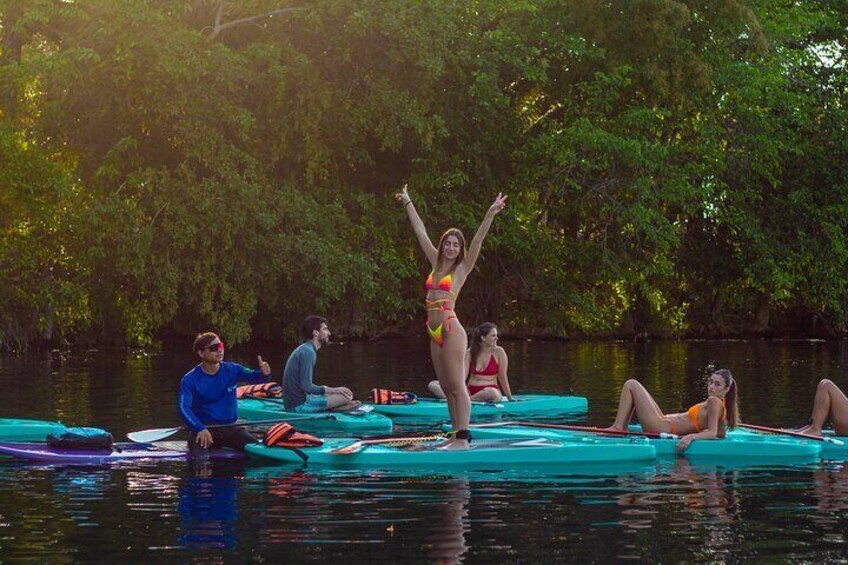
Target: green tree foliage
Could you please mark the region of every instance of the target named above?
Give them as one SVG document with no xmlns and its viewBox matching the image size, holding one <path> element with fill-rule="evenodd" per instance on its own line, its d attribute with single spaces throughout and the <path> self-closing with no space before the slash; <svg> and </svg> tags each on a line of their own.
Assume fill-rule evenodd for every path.
<svg viewBox="0 0 848 565">
<path fill-rule="evenodd" d="M 787 330 L 845 332 L 848 315 L 848 184 L 846 180 L 846 2 L 838 0 L 787 3 L 774 0 L 630 0 L 494 0 L 409 2 L 405 0 L 185 0 L 0 0 L 0 310 L 0 342 L 17 348 L 35 340 L 77 339 L 146 343 L 158 337 L 214 328 L 235 343 L 253 337 L 295 337 L 303 314 L 322 311 L 342 335 L 377 336 L 419 327 L 424 261 L 393 193 L 406 181 L 434 240 L 447 226 L 459 226 L 470 238 L 498 190 L 511 194 L 507 212 L 499 216 L 459 303 L 460 317 L 469 324 L 493 319 L 513 333 L 552 336 L 654 333 L 668 335 Z"/>
</svg>

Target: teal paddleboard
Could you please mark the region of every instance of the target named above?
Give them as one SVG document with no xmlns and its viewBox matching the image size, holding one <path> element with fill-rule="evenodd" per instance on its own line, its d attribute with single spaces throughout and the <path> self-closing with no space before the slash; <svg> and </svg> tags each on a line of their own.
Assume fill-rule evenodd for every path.
<svg viewBox="0 0 848 565">
<path fill-rule="evenodd" d="M 285 463 L 303 464 L 339 468 L 363 468 L 379 469 L 402 468 L 428 469 L 441 468 L 461 468 L 483 470 L 499 470 L 526 467 L 541 467 L 563 469 L 584 465 L 649 460 L 655 458 L 656 450 L 644 441 L 624 442 L 614 446 L 592 438 L 576 438 L 570 441 L 561 441 L 542 438 L 483 441 L 474 440 L 469 450 L 445 450 L 437 448 L 439 441 L 424 442 L 410 446 L 369 445 L 354 453 L 348 454 L 333 453 L 334 449 L 348 446 L 357 440 L 351 438 L 326 439 L 321 447 L 303 448 L 299 452 L 281 447 L 269 447 L 259 444 L 245 446 L 247 453 L 253 457 Z"/>
<path fill-rule="evenodd" d="M 392 431 L 392 420 L 386 416 L 375 412 L 356 411 L 352 413 L 328 412 L 313 414 L 303 414 L 285 411 L 281 399 L 239 399 L 238 404 L 238 415 L 240 419 L 250 421 L 292 418 L 291 424 L 299 430 L 314 433 L 325 434 L 338 432 L 357 435 L 361 434 L 388 433 Z"/>
<path fill-rule="evenodd" d="M 67 428 L 59 422 L 48 421 L 44 420 L 22 419 L 0 418 L 0 442 L 44 442 L 49 434 L 57 435 L 64 432 Z"/>
<path fill-rule="evenodd" d="M 844 461 L 848 460 L 848 436 L 836 436 L 832 430 L 823 430 L 823 437 L 836 440 L 842 443 L 842 445 L 833 442 L 812 440 L 790 436 L 786 436 L 745 429 L 737 429 L 732 432 L 732 435 L 773 438 L 779 437 L 789 441 L 805 443 L 811 442 L 821 445 L 821 458 L 828 460 Z"/>
<path fill-rule="evenodd" d="M 672 456 L 680 454 L 690 457 L 707 457 L 751 460 L 756 459 L 764 460 L 805 459 L 818 458 L 821 453 L 821 446 L 818 442 L 799 441 L 780 437 L 731 433 L 726 438 L 711 440 L 702 439 L 693 441 L 685 451 L 681 453 L 676 450 L 679 439 L 644 438 L 647 442 L 655 448 L 658 456 Z M 472 428 L 474 438 L 489 439 L 520 438 L 545 438 L 555 440 L 569 440 L 580 437 L 590 437 L 597 438 L 601 441 L 617 441 L 622 436 L 605 436 L 594 433 L 531 427 L 515 425 L 489 428 Z M 639 427 L 630 427 L 636 432 Z"/>
<path fill-rule="evenodd" d="M 98 465 L 116 462 L 139 461 L 153 459 L 190 459 L 192 455 L 184 442 L 159 442 L 151 444 L 123 443 L 114 443 L 111 449 L 70 449 L 53 447 L 43 443 L 10 443 L 0 442 L 0 455 L 6 455 L 32 462 L 51 464 L 87 464 Z M 244 453 L 231 449 L 210 449 L 208 457 L 214 459 L 245 459 Z M 91 428 L 77 428 L 82 430 Z"/>
<path fill-rule="evenodd" d="M 495 417 L 528 418 L 552 417 L 561 415 L 586 413 L 588 406 L 587 397 L 562 395 L 527 395 L 515 395 L 513 400 L 496 403 L 488 403 L 476 402 L 472 403 L 471 419 L 491 418 Z M 448 409 L 446 401 L 434 398 L 418 398 L 417 403 L 409 404 L 371 405 L 375 411 L 393 418 L 415 419 L 425 421 L 449 419 Z"/>
</svg>

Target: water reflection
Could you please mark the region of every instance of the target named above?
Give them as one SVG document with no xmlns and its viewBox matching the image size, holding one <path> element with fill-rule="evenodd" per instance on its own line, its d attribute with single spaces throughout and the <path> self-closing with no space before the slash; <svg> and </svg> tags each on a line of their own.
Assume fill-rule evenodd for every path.
<svg viewBox="0 0 848 565">
<path fill-rule="evenodd" d="M 437 562 L 448 563 L 461 562 L 472 554 L 493 559 L 517 552 L 527 554 L 529 546 L 536 545 L 542 557 L 549 548 L 550 535 L 563 540 L 572 535 L 579 539 L 591 513 L 607 516 L 611 502 L 627 487 L 655 474 L 655 466 L 645 463 L 626 467 L 588 468 L 566 472 L 430 472 L 419 470 L 382 472 L 374 471 L 317 471 L 279 467 L 248 467 L 245 472 L 248 491 L 262 496 L 259 505 L 266 510 L 259 520 L 263 528 L 261 539 L 264 545 L 275 546 L 272 555 L 286 546 L 288 555 L 306 556 L 315 553 L 307 546 L 322 546 L 324 555 L 336 544 L 344 544 L 346 558 L 354 560 Z M 571 509 L 564 516 L 572 516 L 573 531 L 564 538 L 537 510 L 551 504 Z"/>
<path fill-rule="evenodd" d="M 98 526 L 98 521 L 93 512 L 94 502 L 103 500 L 106 491 L 113 481 L 109 468 L 97 469 L 66 467 L 56 467 L 53 473 L 53 490 L 56 495 L 56 506 L 61 509 L 75 522 L 81 526 Z"/>
<path fill-rule="evenodd" d="M 322 521 L 322 507 L 328 502 L 319 494 L 313 495 L 312 491 L 319 485 L 314 475 L 300 470 L 292 473 L 269 478 L 265 488 L 268 494 L 273 498 L 266 511 L 266 525 L 263 532 L 262 538 L 265 543 L 300 542 L 312 539 L 318 535 L 318 527 Z M 253 477 L 257 476 L 254 472 Z"/>
<path fill-rule="evenodd" d="M 813 473 L 814 486 L 813 491 L 817 501 L 817 509 L 824 515 L 819 518 L 829 521 L 834 518 L 843 519 L 847 517 L 839 514 L 848 510 L 848 466 L 844 463 L 830 463 L 824 465 Z"/>
<path fill-rule="evenodd" d="M 458 563 L 462 561 L 462 557 L 468 550 L 466 536 L 471 528 L 468 516 L 468 507 L 471 494 L 471 490 L 467 480 L 459 478 L 446 481 L 439 497 L 429 504 L 433 510 L 424 514 L 430 517 L 427 524 L 423 547 L 430 561 L 435 563 L 444 564 Z"/>
<path fill-rule="evenodd" d="M 180 483 L 178 509 L 180 520 L 180 535 L 177 543 L 189 549 L 234 549 L 237 545 L 236 527 L 238 520 L 238 484 L 237 475 L 244 467 L 234 462 L 215 462 L 207 460 L 189 465 L 191 474 Z"/>
<path fill-rule="evenodd" d="M 450 472 L 414 469 L 405 472 L 343 471 L 250 465 L 246 467 L 190 467 L 181 462 L 136 463 L 105 468 L 39 467 L 0 461 L 0 562 L 121 562 L 125 563 L 250 562 L 610 562 L 624 559 L 685 562 L 758 561 L 844 561 L 848 545 L 848 467 L 842 463 L 755 466 L 733 462 L 680 457 L 657 462 L 544 472 Z M 747 421 L 778 426 L 805 422 L 817 381 L 823 377 L 844 384 L 848 342 L 654 342 L 647 344 L 604 342 L 505 342 L 516 391 L 562 392 L 571 389 L 590 398 L 589 423 L 608 423 L 614 413 L 618 390 L 625 379 L 635 377 L 657 389 L 660 405 L 685 406 L 703 393 L 698 369 L 709 362 L 731 367 L 738 376 L 743 414 Z M 175 407 L 176 385 L 191 361 L 182 350 L 153 357 L 123 359 L 118 351 L 66 355 L 0 356 L 0 379 L 6 393 L 0 397 L 0 415 L 52 419 L 107 428 L 118 438 L 130 430 L 180 424 Z M 421 393 L 432 374 L 425 340 L 349 344 L 328 348 L 320 369 L 328 381 L 340 375 L 360 396 L 376 385 Z"/>
</svg>

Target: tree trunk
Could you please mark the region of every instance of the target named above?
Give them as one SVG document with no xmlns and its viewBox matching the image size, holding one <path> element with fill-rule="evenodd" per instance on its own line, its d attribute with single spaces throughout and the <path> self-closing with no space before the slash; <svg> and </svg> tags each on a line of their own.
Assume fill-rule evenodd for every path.
<svg viewBox="0 0 848 565">
<path fill-rule="evenodd" d="M 754 320 L 750 330 L 755 333 L 765 333 L 769 331 L 770 315 L 770 299 L 765 293 L 759 293 L 757 303 Z"/>
</svg>

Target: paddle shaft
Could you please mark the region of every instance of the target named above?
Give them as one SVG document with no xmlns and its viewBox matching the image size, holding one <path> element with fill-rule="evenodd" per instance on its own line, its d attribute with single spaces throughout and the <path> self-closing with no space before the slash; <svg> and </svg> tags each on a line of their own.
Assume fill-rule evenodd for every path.
<svg viewBox="0 0 848 565">
<path fill-rule="evenodd" d="M 128 433 L 127 436 L 131 441 L 139 443 L 147 443 L 164 439 L 173 435 L 180 431 L 188 429 L 185 425 L 171 428 L 161 428 L 144 430 Z M 319 419 L 313 416 L 306 415 L 299 417 L 281 418 L 266 420 L 259 420 L 247 422 L 235 422 L 228 424 L 214 424 L 206 426 L 206 428 L 223 428 L 241 426 L 250 426 L 302 420 L 329 419 L 335 417 L 331 415 L 321 416 Z"/>
<path fill-rule="evenodd" d="M 822 436 L 817 436 L 794 431 L 750 424 L 739 424 L 739 427 L 746 429 L 774 434 L 783 435 L 818 441 L 833 443 L 836 445 L 844 445 L 844 441 Z"/>
<path fill-rule="evenodd" d="M 478 427 L 483 428 L 488 427 L 521 426 L 549 429 L 554 429 L 614 435 L 631 435 L 663 439 L 679 439 L 675 434 L 626 430 L 612 430 L 604 428 L 585 426 L 557 424 L 550 424 L 538 422 L 507 421 L 484 424 L 472 424 L 471 427 Z"/>
<path fill-rule="evenodd" d="M 284 401 L 282 399 L 278 398 L 259 397 L 252 395 L 245 395 L 241 398 L 247 399 L 260 400 L 258 401 L 266 402 L 279 405 L 284 405 Z"/>
<path fill-rule="evenodd" d="M 249 426 L 283 422 L 284 421 L 291 421 L 311 419 L 315 419 L 308 416 L 297 417 L 282 419 L 279 418 L 275 419 L 236 422 L 228 424 L 215 424 L 206 426 L 206 428 L 223 428 L 239 426 Z M 186 429 L 183 425 L 182 429 Z"/>
<path fill-rule="evenodd" d="M 503 401 L 496 403 L 480 401 L 471 401 L 471 405 L 491 406 L 497 408 L 504 408 Z M 434 402 L 439 403 L 447 403 L 446 399 L 434 398 L 419 398 L 416 400 L 420 403 Z M 517 400 L 513 400 L 510 402 L 518 402 Z"/>
<path fill-rule="evenodd" d="M 265 398 L 252 395 L 245 395 L 241 398 L 247 399 L 251 399 L 278 405 L 284 405 L 284 400 L 277 398 Z M 363 408 L 368 405 L 362 405 L 349 411 L 340 411 L 336 413 L 346 414 L 354 416 L 362 416 L 374 409 L 373 408 L 366 410 Z"/>
</svg>

